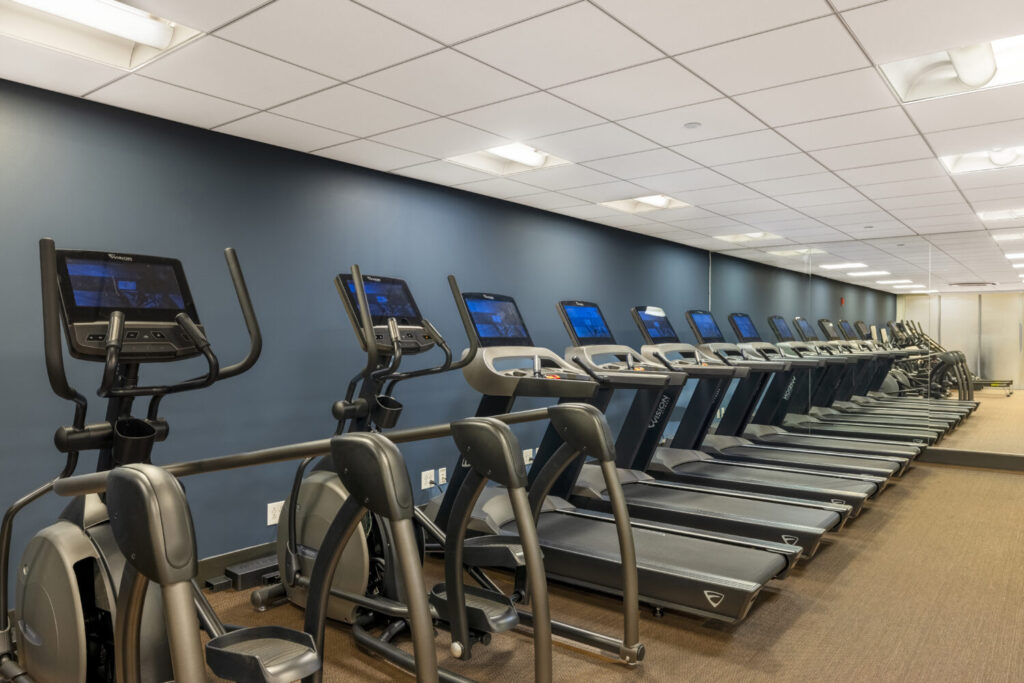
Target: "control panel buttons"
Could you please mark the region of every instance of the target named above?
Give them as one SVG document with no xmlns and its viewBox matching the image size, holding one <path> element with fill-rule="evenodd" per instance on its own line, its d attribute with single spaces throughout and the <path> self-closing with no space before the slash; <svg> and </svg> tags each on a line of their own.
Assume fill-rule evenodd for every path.
<svg viewBox="0 0 1024 683">
<path fill-rule="evenodd" d="M 104 341 L 106 335 L 100 334 L 90 334 L 86 337 L 88 341 Z"/>
<path fill-rule="evenodd" d="M 138 338 L 139 334 L 139 332 L 134 330 L 126 332 L 125 338 L 129 340 L 133 340 Z"/>
</svg>

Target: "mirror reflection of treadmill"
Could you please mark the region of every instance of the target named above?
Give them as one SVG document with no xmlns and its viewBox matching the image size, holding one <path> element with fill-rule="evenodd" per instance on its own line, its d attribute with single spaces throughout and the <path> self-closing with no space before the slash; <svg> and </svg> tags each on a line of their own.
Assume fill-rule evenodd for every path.
<svg viewBox="0 0 1024 683">
<path fill-rule="evenodd" d="M 654 521 L 632 520 L 641 601 L 659 608 L 672 609 L 727 622 L 743 620 L 767 581 L 785 575 L 800 550 L 780 542 L 775 549 L 766 551 L 764 542 Z M 462 372 L 472 387 L 483 394 L 476 415 L 487 416 L 511 411 L 518 397 L 545 397 L 571 402 L 587 397 L 577 387 L 596 387 L 593 381 L 549 349 L 534 346 L 512 297 L 480 293 L 463 294 L 466 307 L 464 322 L 477 336 L 481 348 Z M 549 494 L 536 523 L 548 578 L 615 595 L 623 588 L 617 531 L 609 514 L 578 508 L 564 499 Z M 475 505 L 472 526 L 474 532 L 515 536 L 517 532 L 506 496 L 486 487 Z M 539 455 L 530 468 L 531 486 L 540 475 L 547 476 L 543 459 Z M 580 382 L 546 378 L 552 376 L 583 377 Z M 440 501 L 431 501 L 432 514 L 442 506 Z M 544 370 L 538 375 L 532 371 L 538 365 Z"/>
<path fill-rule="evenodd" d="M 618 475 L 630 512 L 634 517 L 757 539 L 775 544 L 781 542 L 802 547 L 804 556 L 813 557 L 825 532 L 839 530 L 851 511 L 826 501 L 806 499 L 783 502 L 774 496 L 658 480 L 636 463 L 659 443 L 672 408 L 688 375 L 669 370 L 656 361 L 646 359 L 628 346 L 617 344 L 597 303 L 574 300 L 560 302 L 557 308 L 573 344 L 565 350 L 566 359 L 606 379 L 589 403 L 606 413 L 614 392 L 621 390 L 634 391 L 633 399 L 616 439 Z M 559 480 L 551 494 L 567 498 L 580 507 L 610 513 L 611 507 L 601 468 L 587 463 Z M 543 459 L 560 446 L 561 438 L 551 429 L 539 448 L 537 457 Z"/>
<path fill-rule="evenodd" d="M 780 356 L 769 360 L 756 351 L 719 341 L 725 337 L 709 311 L 687 311 L 686 318 L 705 353 L 717 355 L 731 364 L 749 368 L 748 377 L 739 380 L 725 405 L 722 415 L 713 431 L 709 430 L 700 447 L 720 457 L 818 470 L 834 473 L 865 474 L 887 478 L 902 472 L 910 461 L 908 457 L 821 450 L 786 444 L 757 443 L 744 436 L 757 407 L 763 412 L 786 399 L 786 393 L 780 389 L 794 373 L 786 365 L 788 360 Z M 780 415 L 785 409 L 784 403 L 772 412 Z M 770 387 L 772 395 L 765 403 L 764 397 Z M 712 336 L 705 337 L 705 331 Z"/>
</svg>

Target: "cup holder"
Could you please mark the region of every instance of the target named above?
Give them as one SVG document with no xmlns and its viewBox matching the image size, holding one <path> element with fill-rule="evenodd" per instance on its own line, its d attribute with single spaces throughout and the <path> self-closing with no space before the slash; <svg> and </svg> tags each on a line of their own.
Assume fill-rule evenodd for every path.
<svg viewBox="0 0 1024 683">
<path fill-rule="evenodd" d="M 379 395 L 375 397 L 375 401 L 372 412 L 372 419 L 376 426 L 382 430 L 394 427 L 397 423 L 403 408 L 403 404 L 393 397 L 386 395 Z"/>
<path fill-rule="evenodd" d="M 114 427 L 113 451 L 114 461 L 119 465 L 134 463 L 148 463 L 156 435 L 156 429 L 144 420 L 136 418 L 121 418 L 116 421 Z"/>
</svg>

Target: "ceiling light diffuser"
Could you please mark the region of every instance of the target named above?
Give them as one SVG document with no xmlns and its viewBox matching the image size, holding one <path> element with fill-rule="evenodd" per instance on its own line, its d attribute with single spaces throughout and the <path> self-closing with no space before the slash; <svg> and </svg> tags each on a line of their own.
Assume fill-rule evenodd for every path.
<svg viewBox="0 0 1024 683">
<path fill-rule="evenodd" d="M 522 143 L 516 142 L 449 158 L 446 161 L 498 176 L 505 176 L 528 171 L 567 164 L 570 162 Z"/>
<path fill-rule="evenodd" d="M 548 156 L 547 154 L 529 146 L 521 143 L 513 143 L 492 148 L 485 151 L 503 158 L 511 161 L 535 168 L 543 166 Z"/>
<path fill-rule="evenodd" d="M 1013 260 L 1014 259 L 1024 258 L 1024 252 L 1019 252 L 1015 253 L 1009 253 L 1005 254 L 1005 258 Z"/>
<path fill-rule="evenodd" d="M 826 253 L 825 250 L 814 248 L 802 248 L 800 249 L 778 250 L 769 251 L 765 252 L 770 255 L 788 257 L 816 254 L 822 254 Z"/>
<path fill-rule="evenodd" d="M 664 209 L 684 208 L 691 205 L 666 195 L 651 195 L 627 199 L 602 202 L 600 205 L 628 213 L 641 213 Z"/>
<path fill-rule="evenodd" d="M 1024 147 L 1006 147 L 955 155 L 941 156 L 940 160 L 950 173 L 956 174 L 1016 167 L 1024 165 Z"/>
<path fill-rule="evenodd" d="M 853 277 L 874 276 L 888 275 L 891 273 L 889 271 L 880 270 L 876 271 L 867 271 L 853 272 L 847 273 L 847 276 Z"/>
<path fill-rule="evenodd" d="M 847 263 L 840 263 L 824 264 L 820 265 L 820 268 L 828 270 L 845 269 L 850 269 L 863 268 L 867 267 L 866 264 L 853 262 Z"/>
<path fill-rule="evenodd" d="M 171 24 L 146 12 L 113 0 L 13 0 L 18 3 L 94 29 L 161 50 L 166 49 L 170 44 L 175 30 Z"/>
<path fill-rule="evenodd" d="M 995 241 L 1014 241 L 1024 239 L 1024 233 L 1000 233 L 992 235 L 992 236 Z"/>
<path fill-rule="evenodd" d="M 912 282 L 912 280 L 902 279 L 895 280 L 888 280 L 876 281 L 877 284 L 889 285 L 892 284 L 903 284 Z"/>
<path fill-rule="evenodd" d="M 943 51 L 881 65 L 881 70 L 904 102 L 958 94 L 997 87 L 1024 81 L 1024 36 L 1014 36 L 990 42 L 964 46 L 955 46 Z"/>
<path fill-rule="evenodd" d="M 982 221 L 987 221 L 1019 220 L 1024 218 L 1024 208 L 978 212 L 978 216 Z"/>
<path fill-rule="evenodd" d="M 911 289 L 922 288 L 926 285 L 919 284 L 902 284 L 898 285 L 893 285 L 893 289 Z"/>
<path fill-rule="evenodd" d="M 744 233 L 724 235 L 712 236 L 716 239 L 728 242 L 737 243 L 741 243 L 753 241 L 759 241 L 781 239 L 781 235 L 765 232 L 751 232 L 749 233 Z"/>
</svg>

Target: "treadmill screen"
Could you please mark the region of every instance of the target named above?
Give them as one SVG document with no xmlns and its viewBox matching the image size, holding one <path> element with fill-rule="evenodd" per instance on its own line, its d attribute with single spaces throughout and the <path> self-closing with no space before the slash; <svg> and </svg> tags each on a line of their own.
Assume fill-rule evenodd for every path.
<svg viewBox="0 0 1024 683">
<path fill-rule="evenodd" d="M 701 343 L 720 343 L 725 341 L 722 333 L 720 329 L 709 312 L 692 311 L 687 313 L 688 318 L 692 321 L 695 333 L 698 337 Z"/>
<path fill-rule="evenodd" d="M 653 344 L 670 343 L 678 343 L 679 339 L 664 310 L 658 307 L 650 306 L 641 306 L 634 309 L 646 333 Z"/>
<path fill-rule="evenodd" d="M 729 318 L 734 324 L 736 329 L 737 335 L 741 341 L 745 342 L 754 341 L 760 341 L 760 336 L 750 316 L 746 314 L 734 314 Z"/>
<path fill-rule="evenodd" d="M 871 338 L 871 332 L 867 324 L 862 321 L 858 321 L 855 323 L 857 331 L 860 333 L 861 338 L 866 340 Z"/>
<path fill-rule="evenodd" d="M 770 317 L 769 320 L 780 341 L 795 341 L 795 338 L 786 321 L 782 316 L 776 315 Z"/>
<path fill-rule="evenodd" d="M 104 320 L 115 310 L 123 311 L 127 321 L 161 321 L 172 322 L 179 312 L 187 312 L 194 321 L 198 321 L 180 264 L 177 260 L 135 255 L 113 255 L 105 253 L 60 251 L 58 255 L 58 273 L 62 297 L 71 323 Z"/>
<path fill-rule="evenodd" d="M 373 325 L 386 325 L 389 318 L 395 318 L 399 325 L 422 325 L 422 317 L 405 281 L 401 279 L 364 275 L 363 282 Z M 355 289 L 355 284 L 350 274 L 340 274 L 345 285 L 353 310 L 358 313 L 359 307 Z"/>
<path fill-rule="evenodd" d="M 830 340 L 839 340 L 840 336 L 834 322 L 823 318 L 819 323 L 823 330 L 826 336 Z"/>
<path fill-rule="evenodd" d="M 576 345 L 614 344 L 614 338 L 599 309 L 596 305 L 585 302 L 562 301 L 558 304 L 571 329 Z"/>
<path fill-rule="evenodd" d="M 798 326 L 801 333 L 805 340 L 817 340 L 818 338 L 810 322 L 803 318 L 794 318 L 794 323 Z"/>
<path fill-rule="evenodd" d="M 847 339 L 854 340 L 858 338 L 857 334 L 849 322 L 845 320 L 840 320 L 839 325 Z"/>
<path fill-rule="evenodd" d="M 534 346 L 514 300 L 507 296 L 479 293 L 464 293 L 463 297 L 475 329 L 480 345 L 485 347 L 500 346 Z"/>
</svg>

